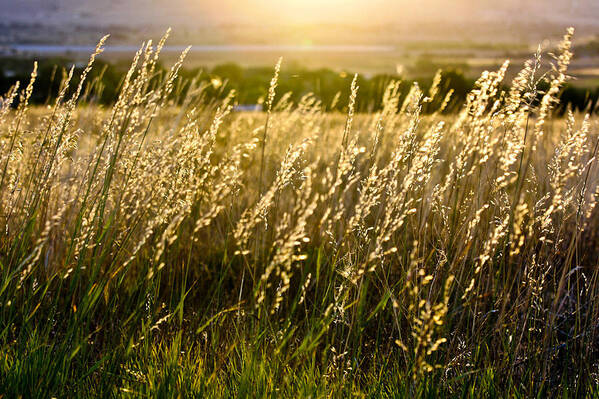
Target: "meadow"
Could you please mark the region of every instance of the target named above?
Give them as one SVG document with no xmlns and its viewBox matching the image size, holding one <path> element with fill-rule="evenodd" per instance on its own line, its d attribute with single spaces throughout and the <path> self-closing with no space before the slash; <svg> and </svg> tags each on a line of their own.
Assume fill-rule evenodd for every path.
<svg viewBox="0 0 599 399">
<path fill-rule="evenodd" d="M 35 66 L 30 79 L 12 87 L 0 102 L 0 397 L 495 397 L 596 396 L 599 376 L 598 330 L 599 184 L 597 118 L 570 111 L 558 119 L 559 95 L 568 78 L 573 30 L 567 32 L 554 58 L 544 59 L 539 51 L 509 83 L 504 80 L 510 64 L 482 74 L 457 111 L 449 111 L 453 93 L 440 91 L 438 78 L 425 90 L 415 83 L 404 97 L 402 81 L 391 81 L 382 94 L 380 110 L 357 112 L 361 88 L 354 77 L 343 112 L 336 110 L 340 95 L 325 103 L 312 93 L 296 98 L 280 89 L 281 62 L 275 66 L 269 88 L 265 88 L 264 112 L 235 112 L 236 94 L 233 90 L 220 99 L 206 95 L 207 82 L 178 78 L 186 53 L 165 74 L 157 67 L 166 36 L 155 46 L 150 41 L 138 51 L 113 103 L 93 103 L 102 81 L 88 78 L 104 44 L 104 38 L 78 77 L 65 70 L 57 97 L 44 106 L 29 104 L 37 85 Z"/>
</svg>

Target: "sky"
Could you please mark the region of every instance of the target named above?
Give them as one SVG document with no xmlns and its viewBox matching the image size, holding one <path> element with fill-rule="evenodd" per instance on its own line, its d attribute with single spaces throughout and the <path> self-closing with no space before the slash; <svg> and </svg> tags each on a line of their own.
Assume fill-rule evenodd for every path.
<svg viewBox="0 0 599 399">
<path fill-rule="evenodd" d="M 573 24 L 588 33 L 599 32 L 599 0 L 0 0 L 0 25 L 9 26 L 9 31 L 0 31 L 0 42 L 3 35 L 10 35 L 10 29 L 20 29 L 26 33 L 38 26 L 46 27 L 50 39 L 53 32 L 67 32 L 74 29 L 80 30 L 93 27 L 113 31 L 117 28 L 147 32 L 154 29 L 158 31 L 170 26 L 179 31 L 206 28 L 225 24 L 259 28 L 278 26 L 344 24 L 359 28 L 385 28 L 379 33 L 382 39 L 386 32 L 395 29 L 417 34 L 427 31 L 436 31 L 441 38 L 446 35 L 452 35 L 463 31 L 465 36 L 481 33 L 491 37 L 500 31 L 508 34 L 509 29 L 529 30 L 531 35 L 537 31 L 542 38 L 548 34 L 543 28 L 555 26 L 556 33 Z M 331 31 L 331 35 L 343 35 L 342 31 Z"/>
<path fill-rule="evenodd" d="M 599 10 L 599 1 L 595 0 L 0 0 L 2 11 L 0 19 L 25 18 L 34 14 L 56 17 L 61 15 L 65 17 L 71 15 L 77 17 L 108 16 L 115 18 L 120 17 L 122 23 L 126 17 L 133 24 L 151 19 L 155 20 L 176 18 L 191 20 L 196 19 L 201 22 L 212 21 L 242 20 L 249 21 L 258 18 L 260 22 L 295 22 L 299 21 L 320 22 L 358 22 L 370 24 L 380 21 L 423 20 L 433 18 L 478 18 L 482 15 L 506 14 L 515 19 L 524 18 L 523 11 L 533 11 L 536 16 L 542 15 L 554 18 L 571 17 L 582 18 L 586 16 L 590 19 L 596 16 L 595 12 Z"/>
</svg>

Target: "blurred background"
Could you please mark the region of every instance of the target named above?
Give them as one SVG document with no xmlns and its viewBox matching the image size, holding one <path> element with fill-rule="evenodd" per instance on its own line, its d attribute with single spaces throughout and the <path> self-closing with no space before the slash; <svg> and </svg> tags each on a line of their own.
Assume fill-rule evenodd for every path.
<svg viewBox="0 0 599 399">
<path fill-rule="evenodd" d="M 168 27 L 174 29 L 162 57 L 165 67 L 174 62 L 185 46 L 193 45 L 185 64 L 188 69 L 208 71 L 207 78 L 222 78 L 239 90 L 242 83 L 255 86 L 268 85 L 270 71 L 280 56 L 284 57 L 284 68 L 291 78 L 305 78 L 309 71 L 322 71 L 312 86 L 291 88 L 318 92 L 323 84 L 348 86 L 336 81 L 350 78 L 356 71 L 366 80 L 382 75 L 418 80 L 431 80 L 439 68 L 465 79 L 464 85 L 469 86 L 483 70 L 496 69 L 506 59 L 513 61 L 507 78 L 513 76 L 541 43 L 547 54 L 554 49 L 568 26 L 576 26 L 575 53 L 571 73 L 575 78 L 569 86 L 585 90 L 575 95 L 582 98 L 595 95 L 599 86 L 599 0 L 277 0 L 0 0 L 0 70 L 0 90 L 18 77 L 26 75 L 32 59 L 45 60 L 47 64 L 80 64 L 85 61 L 99 38 L 106 33 L 112 34 L 101 60 L 112 66 L 126 63 L 142 42 L 150 38 L 157 41 Z M 256 103 L 261 89 L 252 87 L 242 89 L 251 92 L 246 101 Z"/>
</svg>

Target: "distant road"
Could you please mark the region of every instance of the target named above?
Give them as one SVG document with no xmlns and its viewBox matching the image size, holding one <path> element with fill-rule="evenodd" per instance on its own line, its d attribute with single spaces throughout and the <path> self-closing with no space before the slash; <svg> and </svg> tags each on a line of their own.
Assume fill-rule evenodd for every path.
<svg viewBox="0 0 599 399">
<path fill-rule="evenodd" d="M 395 51 L 395 46 L 375 45 L 193 45 L 190 51 L 193 53 L 209 53 L 213 52 L 224 53 L 231 53 L 252 52 L 256 53 L 265 52 L 279 52 L 283 53 L 290 52 L 344 53 L 372 53 L 391 52 Z M 77 54 L 82 53 L 88 54 L 94 52 L 95 46 L 69 45 L 22 44 L 10 44 L 8 45 L 0 45 L 0 53 L 12 54 L 35 55 L 45 55 L 66 54 L 73 53 Z M 106 53 L 135 53 L 140 47 L 129 45 L 108 45 L 104 48 Z M 164 46 L 163 52 L 173 52 L 178 53 L 183 51 L 187 46 Z"/>
</svg>

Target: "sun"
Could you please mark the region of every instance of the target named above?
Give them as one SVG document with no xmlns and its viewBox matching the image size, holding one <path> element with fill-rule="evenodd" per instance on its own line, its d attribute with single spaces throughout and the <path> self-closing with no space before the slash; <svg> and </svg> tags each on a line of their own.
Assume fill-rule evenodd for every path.
<svg viewBox="0 0 599 399">
<path fill-rule="evenodd" d="M 256 15 L 271 20 L 265 20 L 266 23 L 276 23 L 280 24 L 298 22 L 332 22 L 342 20 L 350 16 L 363 16 L 362 12 L 380 8 L 380 4 L 389 0 L 281 0 L 274 2 L 271 0 L 254 0 L 252 3 L 248 2 L 242 7 L 236 6 L 237 13 L 243 12 L 249 15 Z"/>
</svg>

